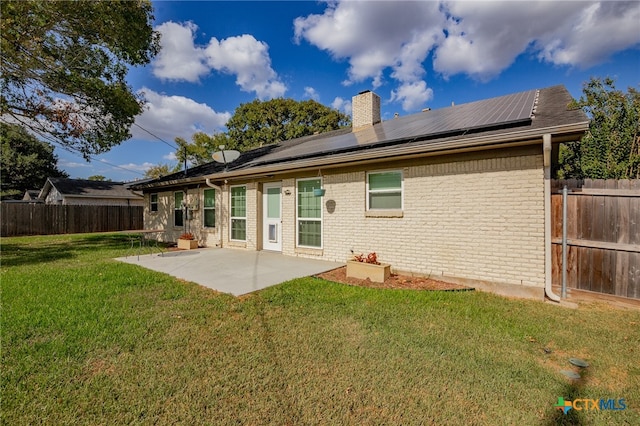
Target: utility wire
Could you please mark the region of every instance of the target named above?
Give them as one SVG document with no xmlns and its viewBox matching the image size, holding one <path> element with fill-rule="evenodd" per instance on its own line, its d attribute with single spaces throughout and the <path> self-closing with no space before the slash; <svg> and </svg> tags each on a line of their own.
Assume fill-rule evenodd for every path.
<svg viewBox="0 0 640 426">
<path fill-rule="evenodd" d="M 45 68 L 55 73 L 57 70 L 53 68 L 41 58 L 33 54 L 29 50 L 17 45 L 18 49 L 27 55 L 39 62 Z M 44 133 L 29 126 L 27 126 L 51 143 L 77 156 L 77 153 L 61 144 L 54 139 Z M 134 122 L 133 124 L 142 130 L 165 144 L 173 149 L 178 150 L 181 148 L 164 140 L 155 134 Z M 138 174 L 144 176 L 144 174 L 137 171 L 132 170 L 116 165 L 110 163 L 103 160 L 98 160 L 88 155 L 87 156 L 90 160 L 97 161 L 104 164 Z M 15 117 L 21 124 L 26 125 L 25 123 Z M 8 41 L 8 39 L 0 34 L 0 37 Z"/>
<path fill-rule="evenodd" d="M 134 173 L 144 177 L 145 175 L 144 173 L 117 165 L 111 163 L 105 160 L 99 159 L 93 158 L 95 157 L 88 156 L 90 160 L 90 162 L 96 162 L 101 164 L 105 164 L 111 167 L 116 168 L 127 171 L 128 172 Z M 77 153 L 70 149 L 61 145 L 58 143 L 52 141 L 55 145 L 59 147 L 76 156 L 77 156 Z"/>
<path fill-rule="evenodd" d="M 46 140 L 50 143 L 64 150 L 77 157 L 78 157 L 78 153 L 72 149 L 59 143 L 58 141 L 49 135 L 38 131 L 36 131 L 39 135 L 41 137 Z M 100 160 L 93 157 L 89 155 L 87 155 L 90 161 L 96 162 L 120 169 L 143 176 L 145 176 L 145 174 L 135 170 L 130 169 L 110 163 L 105 160 Z"/>
<path fill-rule="evenodd" d="M 56 146 L 66 151 L 75 156 L 78 156 L 78 153 L 72 149 L 64 145 L 59 142 L 54 138 L 44 132 L 42 132 L 38 129 L 28 126 L 42 138 L 46 140 Z M 135 170 L 130 169 L 117 165 L 110 163 L 105 160 L 100 160 L 88 155 L 85 156 L 89 158 L 90 162 L 92 161 L 107 165 L 116 168 L 140 175 L 145 177 L 145 174 Z M 178 150 L 180 149 L 177 146 L 173 145 L 136 123 L 132 123 L 139 128 L 167 145 L 173 149 Z M 26 123 L 22 122 L 21 120 L 17 119 L 17 121 L 26 126 Z"/>
<path fill-rule="evenodd" d="M 154 137 L 172 148 L 177 150 L 179 149 L 176 145 L 170 144 L 172 143 L 167 142 L 158 136 L 134 122 L 133 124 L 150 135 Z"/>
</svg>

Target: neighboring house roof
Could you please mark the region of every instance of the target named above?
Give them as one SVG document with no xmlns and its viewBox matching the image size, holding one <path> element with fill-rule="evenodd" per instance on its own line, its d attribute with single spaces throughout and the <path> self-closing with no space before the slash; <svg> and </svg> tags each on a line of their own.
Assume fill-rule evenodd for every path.
<svg viewBox="0 0 640 426">
<path fill-rule="evenodd" d="M 48 178 L 42 190 L 40 191 L 39 198 L 45 199 L 48 194 L 54 187 L 60 195 L 66 198 L 121 199 L 139 199 L 142 197 L 134 193 L 126 187 L 124 183 L 118 182 L 98 181 L 62 178 Z"/>
<path fill-rule="evenodd" d="M 244 153 L 235 161 L 227 165 L 209 163 L 182 173 L 173 174 L 134 187 L 138 189 L 147 189 L 203 180 L 205 178 L 220 179 L 314 168 L 319 169 L 351 164 L 484 149 L 539 143 L 543 134 L 552 134 L 554 143 L 578 139 L 588 127 L 588 118 L 581 109 L 568 109 L 572 98 L 564 86 L 548 87 L 420 113 L 381 122 L 356 131 L 348 128 L 326 133 L 289 140 L 255 149 Z"/>
<path fill-rule="evenodd" d="M 26 190 L 22 200 L 29 201 L 33 201 L 38 200 L 38 195 L 39 197 L 40 190 L 37 189 L 33 190 Z"/>
</svg>

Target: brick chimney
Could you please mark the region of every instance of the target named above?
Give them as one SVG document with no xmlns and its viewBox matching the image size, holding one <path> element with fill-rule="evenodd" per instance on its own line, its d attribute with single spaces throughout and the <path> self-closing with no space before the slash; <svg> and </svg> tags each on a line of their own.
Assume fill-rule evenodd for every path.
<svg viewBox="0 0 640 426">
<path fill-rule="evenodd" d="M 352 130 L 356 131 L 375 124 L 381 122 L 380 107 L 380 97 L 376 94 L 368 90 L 361 92 L 352 98 Z"/>
</svg>

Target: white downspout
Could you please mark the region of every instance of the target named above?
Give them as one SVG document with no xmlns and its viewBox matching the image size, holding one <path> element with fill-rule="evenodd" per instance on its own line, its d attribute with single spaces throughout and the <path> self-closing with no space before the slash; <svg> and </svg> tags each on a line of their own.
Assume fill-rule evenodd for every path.
<svg viewBox="0 0 640 426">
<path fill-rule="evenodd" d="M 551 139 L 551 134 L 543 134 L 543 141 L 544 181 L 544 205 L 545 241 L 544 245 L 545 253 L 545 294 L 551 301 L 560 302 L 560 297 L 552 292 L 552 258 L 551 227 L 551 152 L 552 148 Z"/>
<path fill-rule="evenodd" d="M 222 189 L 221 187 L 216 185 L 212 183 L 211 182 L 210 178 L 206 178 L 206 182 L 207 186 L 208 186 L 215 189 L 219 191 L 222 191 Z"/>
<path fill-rule="evenodd" d="M 222 247 L 222 237 L 223 227 L 222 208 L 218 209 L 216 207 L 216 211 L 220 210 L 219 218 L 220 220 L 218 221 L 220 228 L 219 227 L 218 238 L 218 245 L 221 249 Z M 212 183 L 211 184 L 210 178 L 206 178 L 206 185 L 216 190 L 217 194 L 220 194 L 220 201 L 222 201 L 222 188 Z M 222 202 L 218 204 L 221 206 Z"/>
</svg>

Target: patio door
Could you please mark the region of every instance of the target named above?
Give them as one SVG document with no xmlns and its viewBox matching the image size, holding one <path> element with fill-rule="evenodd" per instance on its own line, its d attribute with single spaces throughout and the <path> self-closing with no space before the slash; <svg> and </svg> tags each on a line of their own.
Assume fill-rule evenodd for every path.
<svg viewBox="0 0 640 426">
<path fill-rule="evenodd" d="M 282 209 L 281 184 L 279 181 L 274 183 L 265 183 L 263 186 L 263 228 L 263 250 L 282 251 L 282 220 L 281 213 Z"/>
</svg>

